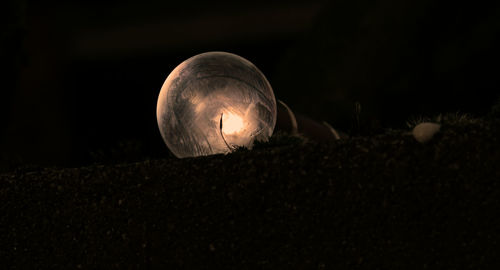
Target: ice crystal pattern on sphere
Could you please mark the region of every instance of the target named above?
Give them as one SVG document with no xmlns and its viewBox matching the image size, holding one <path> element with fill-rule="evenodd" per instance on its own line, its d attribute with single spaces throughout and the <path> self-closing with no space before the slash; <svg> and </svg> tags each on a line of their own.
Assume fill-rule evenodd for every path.
<svg viewBox="0 0 500 270">
<path fill-rule="evenodd" d="M 173 154 L 179 158 L 190 157 L 223 153 L 227 153 L 241 146 L 251 148 L 255 140 L 265 141 L 272 135 L 276 121 L 276 101 L 271 86 L 263 74 L 249 61 L 234 54 L 223 52 L 209 52 L 194 56 L 183 62 L 172 71 L 162 86 L 157 103 L 157 119 L 159 128 L 164 141 Z"/>
</svg>

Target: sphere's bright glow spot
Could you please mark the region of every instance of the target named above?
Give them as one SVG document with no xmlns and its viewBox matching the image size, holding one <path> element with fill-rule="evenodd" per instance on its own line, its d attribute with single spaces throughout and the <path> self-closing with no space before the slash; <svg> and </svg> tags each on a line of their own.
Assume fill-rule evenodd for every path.
<svg viewBox="0 0 500 270">
<path fill-rule="evenodd" d="M 223 124 L 223 125 L 222 129 L 225 134 L 231 135 L 242 131 L 244 127 L 244 123 L 243 119 L 239 116 L 232 113 L 225 113 L 222 118 Z"/>
<path fill-rule="evenodd" d="M 271 86 L 263 74 L 249 61 L 239 56 L 223 52 L 210 52 L 194 56 L 183 62 L 172 71 L 163 85 L 158 98 L 157 109 L 157 118 L 159 130 L 166 144 L 173 154 L 179 158 L 200 156 L 231 152 L 239 147 L 251 148 L 256 140 L 265 141 L 272 135 L 276 121 L 276 101 Z"/>
</svg>

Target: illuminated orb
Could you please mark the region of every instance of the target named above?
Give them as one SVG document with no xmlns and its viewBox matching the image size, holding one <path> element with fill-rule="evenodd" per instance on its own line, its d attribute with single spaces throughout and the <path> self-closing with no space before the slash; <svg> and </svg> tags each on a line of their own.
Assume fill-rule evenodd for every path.
<svg viewBox="0 0 500 270">
<path fill-rule="evenodd" d="M 173 154 L 180 158 L 226 153 L 230 152 L 238 147 L 252 148 L 254 141 L 267 141 L 273 132 L 277 116 L 276 101 L 270 84 L 260 70 L 247 60 L 234 54 L 223 52 L 208 52 L 191 57 L 176 67 L 168 76 L 161 89 L 157 104 L 157 122 L 164 141 Z"/>
</svg>

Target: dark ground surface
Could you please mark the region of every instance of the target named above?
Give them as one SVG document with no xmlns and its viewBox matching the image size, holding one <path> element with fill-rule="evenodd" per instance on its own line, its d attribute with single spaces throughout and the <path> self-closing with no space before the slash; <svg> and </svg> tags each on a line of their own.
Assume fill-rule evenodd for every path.
<svg viewBox="0 0 500 270">
<path fill-rule="evenodd" d="M 9 268 L 25 269 L 48 268 L 55 269 L 96 268 L 185 268 L 274 269 L 303 268 L 336 269 L 421 269 L 427 267 L 443 269 L 464 268 L 474 269 L 495 268 L 500 248 L 500 168 L 500 120 L 469 120 L 444 123 L 440 132 L 428 144 L 419 144 L 405 131 L 390 131 L 374 136 L 363 136 L 322 144 L 284 138 L 262 145 L 251 151 L 242 150 L 232 154 L 181 160 L 171 158 L 123 164 L 94 165 L 80 168 L 21 170 L 0 175 L 0 261 Z"/>
</svg>

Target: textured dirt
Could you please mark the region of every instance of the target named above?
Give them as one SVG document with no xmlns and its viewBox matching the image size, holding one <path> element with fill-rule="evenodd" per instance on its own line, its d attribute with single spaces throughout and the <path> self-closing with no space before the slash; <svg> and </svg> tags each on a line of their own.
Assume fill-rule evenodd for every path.
<svg viewBox="0 0 500 270">
<path fill-rule="evenodd" d="M 278 138 L 251 151 L 240 150 L 232 154 L 179 160 L 171 158 L 122 164 L 95 165 L 79 168 L 50 168 L 35 170 L 20 170 L 0 175 L 0 261 L 10 269 L 30 269 L 161 268 L 266 269 L 289 268 L 350 269 L 355 268 L 378 269 L 464 268 L 477 269 L 488 268 L 498 262 L 500 217 L 500 122 L 496 120 L 475 120 L 469 121 L 444 123 L 439 133 L 427 144 L 420 144 L 406 131 L 392 130 L 373 136 L 363 136 L 322 144 L 286 137 Z"/>
</svg>

